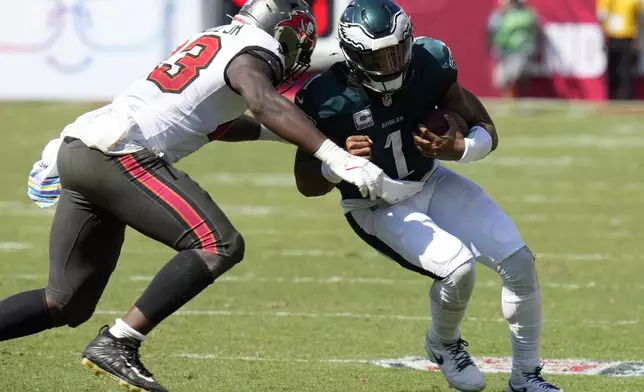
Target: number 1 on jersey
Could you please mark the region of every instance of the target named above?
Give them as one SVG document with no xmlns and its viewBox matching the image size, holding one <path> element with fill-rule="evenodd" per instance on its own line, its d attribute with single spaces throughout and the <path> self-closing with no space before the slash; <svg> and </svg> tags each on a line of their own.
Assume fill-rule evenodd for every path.
<svg viewBox="0 0 644 392">
<path fill-rule="evenodd" d="M 403 149 L 402 137 L 401 130 L 397 131 L 389 134 L 386 141 L 385 148 L 392 148 L 395 165 L 397 171 L 398 179 L 402 179 L 410 175 L 404 154 Z"/>
<path fill-rule="evenodd" d="M 193 82 L 197 79 L 201 70 L 209 66 L 217 55 L 221 48 L 221 41 L 220 37 L 213 35 L 203 35 L 180 50 L 178 50 L 166 61 L 161 64 L 150 73 L 147 79 L 155 84 L 162 92 L 169 93 L 179 94 Z"/>
</svg>

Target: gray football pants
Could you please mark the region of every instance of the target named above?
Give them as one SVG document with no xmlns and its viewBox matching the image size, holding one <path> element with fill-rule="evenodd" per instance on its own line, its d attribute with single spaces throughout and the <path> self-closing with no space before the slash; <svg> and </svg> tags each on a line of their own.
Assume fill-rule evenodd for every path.
<svg viewBox="0 0 644 392">
<path fill-rule="evenodd" d="M 66 324 L 77 327 L 91 317 L 120 256 L 126 225 L 141 233 L 178 251 L 192 249 L 197 249 L 223 257 L 233 263 L 241 261 L 244 251 L 244 240 L 221 210 L 204 190 L 186 174 L 168 164 L 147 150 L 120 156 L 109 156 L 88 147 L 77 139 L 65 138 L 59 152 L 58 165 L 62 191 L 53 222 L 50 239 L 50 275 L 46 292 L 56 303 Z"/>
</svg>

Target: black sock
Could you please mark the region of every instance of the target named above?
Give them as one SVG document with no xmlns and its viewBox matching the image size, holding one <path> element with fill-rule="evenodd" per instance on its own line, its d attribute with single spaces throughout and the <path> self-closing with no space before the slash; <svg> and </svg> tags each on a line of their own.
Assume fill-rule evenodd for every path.
<svg viewBox="0 0 644 392">
<path fill-rule="evenodd" d="M 54 327 L 45 298 L 45 289 L 39 289 L 20 293 L 7 298 L 0 302 L 0 341 L 8 340 L 34 334 Z"/>
<path fill-rule="evenodd" d="M 136 307 L 152 322 L 157 324 L 177 310 L 214 282 L 213 275 L 197 252 L 190 250 L 179 253 L 164 266 L 155 277 L 137 302 Z"/>
</svg>

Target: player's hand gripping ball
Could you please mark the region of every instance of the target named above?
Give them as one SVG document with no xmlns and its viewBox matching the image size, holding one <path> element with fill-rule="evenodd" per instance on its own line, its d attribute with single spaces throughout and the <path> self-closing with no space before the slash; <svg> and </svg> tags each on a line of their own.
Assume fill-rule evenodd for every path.
<svg viewBox="0 0 644 392">
<path fill-rule="evenodd" d="M 414 141 L 417 148 L 425 157 L 453 161 L 458 160 L 462 157 L 465 150 L 465 144 L 463 138 L 469 134 L 469 127 L 463 118 L 455 112 L 443 109 L 436 109 L 430 111 L 427 116 L 419 126 Z"/>
<path fill-rule="evenodd" d="M 449 124 L 444 115 L 448 115 L 453 118 L 458 126 L 458 129 L 463 136 L 467 136 L 469 132 L 468 126 L 464 119 L 457 113 L 446 109 L 435 109 L 430 111 L 424 119 L 422 123 L 433 135 L 440 136 L 446 134 L 449 129 Z"/>
</svg>

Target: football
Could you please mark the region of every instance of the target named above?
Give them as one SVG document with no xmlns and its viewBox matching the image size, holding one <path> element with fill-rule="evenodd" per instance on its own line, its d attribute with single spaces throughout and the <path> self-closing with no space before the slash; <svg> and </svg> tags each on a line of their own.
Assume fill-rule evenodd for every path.
<svg viewBox="0 0 644 392">
<path fill-rule="evenodd" d="M 455 120 L 458 125 L 463 136 L 467 136 L 469 132 L 469 127 L 463 118 L 455 112 L 445 109 L 433 109 L 426 115 L 422 123 L 426 128 L 436 135 L 441 136 L 447 132 L 449 128 L 448 122 L 443 116 L 447 114 Z"/>
</svg>

